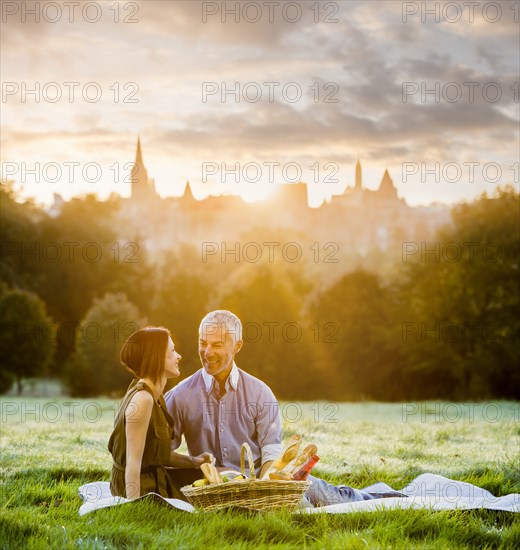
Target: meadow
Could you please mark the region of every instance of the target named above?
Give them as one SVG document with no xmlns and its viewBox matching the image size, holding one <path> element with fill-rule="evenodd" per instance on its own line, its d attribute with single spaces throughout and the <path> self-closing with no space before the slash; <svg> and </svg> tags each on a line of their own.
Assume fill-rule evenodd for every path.
<svg viewBox="0 0 520 550">
<path fill-rule="evenodd" d="M 8 549 L 74 548 L 97 549 L 128 548 L 206 548 L 285 548 L 353 548 L 440 548 L 520 548 L 520 524 L 517 514 L 485 510 L 431 512 L 427 510 L 393 510 L 356 514 L 298 516 L 283 512 L 263 514 L 240 512 L 220 512 L 208 514 L 188 514 L 147 501 L 95 512 L 79 518 L 78 487 L 84 483 L 109 479 L 111 459 L 106 446 L 118 404 L 116 400 L 50 399 L 3 397 L 0 401 L 2 415 L 0 437 L 1 458 L 0 547 Z M 330 481 L 361 487 L 381 480 L 399 490 L 420 473 L 431 472 L 478 485 L 498 496 L 520 491 L 520 403 L 502 401 L 479 403 L 406 403 L 402 404 L 301 402 L 281 404 L 285 439 L 298 432 L 317 445 L 321 459 L 313 473 Z"/>
</svg>

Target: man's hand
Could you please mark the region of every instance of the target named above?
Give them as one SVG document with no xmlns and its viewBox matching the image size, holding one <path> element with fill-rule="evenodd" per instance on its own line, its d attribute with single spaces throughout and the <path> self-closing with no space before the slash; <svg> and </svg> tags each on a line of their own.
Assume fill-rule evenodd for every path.
<svg viewBox="0 0 520 550">
<path fill-rule="evenodd" d="M 200 468 L 201 465 L 205 463 L 209 463 L 213 465 L 215 464 L 215 457 L 211 454 L 212 453 L 206 452 L 194 457 L 191 457 L 192 465 L 193 468 Z"/>
</svg>

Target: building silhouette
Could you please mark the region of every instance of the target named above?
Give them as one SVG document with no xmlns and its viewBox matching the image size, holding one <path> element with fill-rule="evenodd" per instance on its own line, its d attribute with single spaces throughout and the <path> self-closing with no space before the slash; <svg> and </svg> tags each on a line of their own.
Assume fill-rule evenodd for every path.
<svg viewBox="0 0 520 550">
<path fill-rule="evenodd" d="M 143 161 L 140 139 L 138 139 L 135 163 L 132 170 L 131 199 L 123 201 L 122 216 L 126 223 L 135 224 L 135 230 L 145 241 L 152 253 L 171 248 L 179 244 L 199 246 L 205 242 L 240 242 L 244 237 L 260 239 L 270 232 L 280 237 L 291 235 L 309 242 L 334 242 L 349 254 L 363 258 L 375 250 L 382 252 L 398 251 L 403 242 L 430 238 L 438 227 L 450 221 L 449 207 L 442 205 L 411 207 L 399 195 L 389 172 L 385 170 L 378 188 L 374 191 L 364 185 L 361 160 L 356 161 L 354 186 L 347 186 L 341 194 L 333 196 L 318 208 L 308 207 L 308 189 L 306 183 L 279 184 L 274 195 L 262 201 L 249 203 L 236 195 L 209 196 L 201 200 L 195 199 L 190 182 L 186 183 L 184 194 L 179 197 L 160 198 L 156 193 L 154 181 L 150 179 Z M 142 224 L 143 219 L 147 221 L 145 228 Z"/>
<path fill-rule="evenodd" d="M 431 241 L 439 227 L 451 223 L 450 207 L 443 204 L 411 207 L 400 196 L 387 169 L 384 173 L 377 189 L 365 186 L 361 161 L 357 160 L 354 173 L 354 186 L 345 185 L 343 193 L 333 195 L 318 208 L 309 208 L 307 183 L 279 184 L 272 195 L 258 202 L 246 202 L 240 195 L 216 195 L 197 200 L 188 180 L 182 196 L 161 198 L 156 191 L 155 182 L 149 175 L 144 162 L 140 139 L 138 137 L 135 159 L 131 169 L 131 194 L 129 198 L 121 198 L 117 227 L 119 242 L 136 242 L 146 250 L 151 260 L 160 262 L 166 251 L 185 245 L 200 251 L 204 243 L 216 243 L 221 247 L 235 247 L 245 242 L 276 242 L 281 246 L 292 241 L 315 251 L 317 246 L 330 247 L 341 252 L 342 264 L 312 264 L 307 266 L 308 272 L 322 278 L 323 272 L 330 279 L 352 269 L 363 267 L 377 272 L 384 271 L 383 261 L 388 269 L 401 256 L 403 243 Z M 60 195 L 55 194 L 54 203 L 47 212 L 51 217 L 59 216 L 64 203 Z"/>
<path fill-rule="evenodd" d="M 152 259 L 161 260 L 163 252 L 185 244 L 200 250 L 203 244 L 210 242 L 233 247 L 242 242 L 280 242 L 280 246 L 292 240 L 316 248 L 316 243 L 331 244 L 340 250 L 349 263 L 348 268 L 363 267 L 378 271 L 382 257 L 388 264 L 401 256 L 401 250 L 404 242 L 422 242 L 432 240 L 438 227 L 451 223 L 450 207 L 443 204 L 411 207 L 400 196 L 387 169 L 384 173 L 377 189 L 373 190 L 364 185 L 362 163 L 357 159 L 353 186 L 346 185 L 342 193 L 333 195 L 318 208 L 308 207 L 308 187 L 304 182 L 278 185 L 274 194 L 259 202 L 247 202 L 238 195 L 216 195 L 197 201 L 188 180 L 182 196 L 161 198 L 156 192 L 154 180 L 149 177 L 143 158 L 140 139 L 138 137 L 135 159 L 131 169 L 131 196 L 127 199 L 120 198 L 119 227 L 121 241 L 133 240 L 144 246 Z M 57 194 L 54 203 L 49 210 L 49 215 L 58 216 L 65 201 Z M 324 265 L 328 275 L 334 272 L 334 265 Z M 308 268 L 319 270 L 319 266 L 312 265 Z"/>
</svg>

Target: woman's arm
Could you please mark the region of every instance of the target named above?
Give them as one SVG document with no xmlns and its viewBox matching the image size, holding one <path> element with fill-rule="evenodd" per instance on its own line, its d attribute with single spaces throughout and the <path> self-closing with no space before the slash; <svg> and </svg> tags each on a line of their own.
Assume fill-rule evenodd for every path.
<svg viewBox="0 0 520 550">
<path fill-rule="evenodd" d="M 127 407 L 125 412 L 126 428 L 126 438 L 127 442 L 125 475 L 126 495 L 127 499 L 134 499 L 140 497 L 140 476 L 142 461 L 146 438 L 152 412 L 154 400 L 152 395 L 145 391 L 138 391 L 133 397 Z"/>
<path fill-rule="evenodd" d="M 169 466 L 177 468 L 199 468 L 201 464 L 206 462 L 210 463 L 214 463 L 214 458 L 212 454 L 206 452 L 194 457 L 189 456 L 180 454 L 174 451 L 171 452 L 171 453 Z"/>
</svg>

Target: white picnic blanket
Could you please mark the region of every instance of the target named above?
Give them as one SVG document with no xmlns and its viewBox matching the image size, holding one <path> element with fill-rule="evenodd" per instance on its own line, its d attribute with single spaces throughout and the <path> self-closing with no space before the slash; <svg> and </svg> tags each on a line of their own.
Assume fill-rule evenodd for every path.
<svg viewBox="0 0 520 550">
<path fill-rule="evenodd" d="M 348 513 L 360 511 L 375 511 L 383 509 L 427 509 L 434 510 L 475 509 L 480 508 L 516 512 L 520 512 L 520 494 L 516 493 L 500 497 L 493 496 L 490 492 L 471 484 L 446 478 L 438 475 L 427 473 L 417 477 L 408 485 L 399 491 L 408 497 L 395 497 L 339 504 L 316 508 L 308 507 L 299 509 L 294 513 Z M 127 498 L 111 496 L 109 482 L 95 482 L 84 485 L 79 488 L 79 495 L 83 502 L 79 510 L 80 516 L 96 510 L 130 502 Z M 167 504 L 179 510 L 194 513 L 198 511 L 190 504 L 181 500 L 164 498 L 154 492 L 139 498 L 153 499 Z M 371 492 L 383 493 L 396 490 L 381 482 L 362 489 Z"/>
<path fill-rule="evenodd" d="M 320 508 L 307 508 L 298 510 L 297 513 L 348 513 L 360 511 L 375 511 L 383 509 L 429 509 L 434 511 L 443 510 L 468 509 L 489 509 L 513 512 L 520 512 L 520 493 L 515 493 L 500 497 L 496 497 L 486 490 L 472 484 L 450 479 L 436 474 L 426 473 L 417 477 L 409 485 L 397 491 L 408 496 L 407 498 L 395 497 L 331 505 Z M 364 491 L 382 493 L 395 490 L 385 483 L 377 483 L 363 489 Z"/>
<path fill-rule="evenodd" d="M 79 495 L 83 502 L 79 510 L 79 515 L 82 516 L 93 511 L 118 505 L 132 502 L 143 499 L 152 499 L 160 503 L 165 503 L 180 510 L 188 512 L 196 512 L 196 509 L 190 504 L 179 499 L 173 499 L 165 498 L 156 493 L 149 493 L 132 501 L 122 497 L 115 497 L 111 495 L 109 482 L 100 482 L 87 483 L 79 487 L 78 491 Z"/>
</svg>

